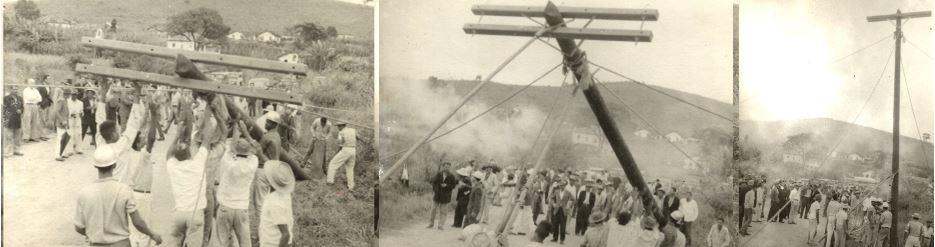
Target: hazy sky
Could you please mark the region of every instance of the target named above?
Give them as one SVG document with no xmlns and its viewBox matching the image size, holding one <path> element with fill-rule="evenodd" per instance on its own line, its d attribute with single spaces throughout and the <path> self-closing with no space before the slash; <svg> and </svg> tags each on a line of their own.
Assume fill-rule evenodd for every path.
<svg viewBox="0 0 935 247">
<path fill-rule="evenodd" d="M 647 83 L 685 91 L 727 102 L 731 100 L 731 83 L 732 1 L 641 0 L 635 1 L 605 0 L 593 1 L 568 0 L 553 2 L 560 6 L 633 8 L 651 8 L 660 11 L 659 21 L 645 23 L 642 28 L 653 31 L 654 41 L 636 45 L 632 42 L 586 41 L 582 47 L 588 54 L 590 60 Z M 472 79 L 479 74 L 486 76 L 529 38 L 465 34 L 461 27 L 467 23 L 535 25 L 532 21 L 521 17 L 477 17 L 470 10 L 473 4 L 487 4 L 545 6 L 546 1 L 538 0 L 416 1 L 418 0 L 382 0 L 379 7 L 380 35 L 380 76 L 404 77 L 423 79 L 433 75 L 441 78 Z M 526 84 L 561 61 L 560 53 L 537 41 L 496 77 L 494 81 L 515 84 Z M 589 27 L 625 29 L 640 29 L 640 22 L 596 20 Z M 537 85 L 560 85 L 563 78 L 559 71 Z M 622 79 L 605 72 L 601 72 L 596 76 L 603 81 L 616 81 Z M 568 25 L 575 27 L 583 26 L 587 20 L 579 19 Z"/>
<path fill-rule="evenodd" d="M 932 10 L 932 0 L 907 0 L 885 1 L 863 0 L 756 0 L 744 2 L 741 6 L 741 45 L 742 119 L 767 120 L 827 117 L 848 122 L 852 121 L 882 73 L 883 78 L 857 123 L 886 131 L 892 130 L 894 60 L 888 60 L 896 43 L 891 37 L 872 47 L 840 61 L 834 61 L 894 33 L 895 23 L 881 22 L 867 22 L 866 16 L 896 13 L 897 8 L 905 12 Z M 933 127 L 932 106 L 933 59 L 932 18 L 910 20 L 903 25 L 904 36 L 910 41 L 902 44 L 903 69 L 908 77 L 903 79 L 901 90 L 901 134 L 918 138 L 906 90 L 908 84 L 919 125 L 923 132 L 931 132 Z"/>
</svg>

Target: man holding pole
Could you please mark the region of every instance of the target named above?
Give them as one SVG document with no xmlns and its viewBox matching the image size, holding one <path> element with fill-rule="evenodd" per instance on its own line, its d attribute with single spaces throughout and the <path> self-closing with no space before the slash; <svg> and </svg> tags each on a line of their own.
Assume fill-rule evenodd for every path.
<svg viewBox="0 0 935 247">
<path fill-rule="evenodd" d="M 337 141 L 341 148 L 339 152 L 334 156 L 328 166 L 327 178 L 327 182 L 330 186 L 334 184 L 335 177 L 335 173 L 340 166 L 345 166 L 347 185 L 350 191 L 354 189 L 354 170 L 356 159 L 356 153 L 357 133 L 355 129 L 346 127 L 347 123 L 343 122 L 338 122 L 337 125 L 339 133 Z"/>
</svg>

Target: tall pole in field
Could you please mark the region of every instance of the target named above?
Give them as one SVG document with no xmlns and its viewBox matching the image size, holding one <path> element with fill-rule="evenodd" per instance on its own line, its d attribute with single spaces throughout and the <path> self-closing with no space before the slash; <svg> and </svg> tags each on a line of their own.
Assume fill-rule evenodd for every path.
<svg viewBox="0 0 935 247">
<path fill-rule="evenodd" d="M 922 17 L 931 17 L 931 11 L 902 13 L 899 9 L 895 14 L 878 16 L 871 16 L 867 17 L 868 22 L 886 21 L 895 20 L 896 29 L 894 34 L 895 44 L 895 57 L 894 94 L 892 155 L 892 170 L 893 178 L 891 188 L 891 196 L 890 203 L 892 211 L 892 218 L 889 235 L 890 246 L 898 246 L 898 215 L 899 173 L 899 140 L 900 136 L 899 127 L 900 99 L 900 83 L 901 61 L 901 52 L 902 34 L 901 27 L 903 19 L 917 18 Z"/>
</svg>

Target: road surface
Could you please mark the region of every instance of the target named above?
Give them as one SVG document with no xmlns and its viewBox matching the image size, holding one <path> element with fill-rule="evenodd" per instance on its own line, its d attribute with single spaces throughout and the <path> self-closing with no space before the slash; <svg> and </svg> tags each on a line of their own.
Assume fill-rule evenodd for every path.
<svg viewBox="0 0 935 247">
<path fill-rule="evenodd" d="M 402 229 L 387 231 L 381 234 L 379 241 L 379 247 L 410 247 L 459 246 L 467 246 L 467 243 L 459 239 L 461 236 L 462 228 L 454 228 L 450 227 L 453 216 L 453 211 L 448 211 L 446 222 L 444 230 L 439 230 L 434 228 L 430 229 L 426 228 L 428 220 L 427 218 Z M 573 235 L 574 225 L 574 219 L 570 219 L 566 229 L 569 233 L 566 237 L 564 245 L 559 245 L 559 242 L 550 242 L 551 235 L 544 242 L 546 246 L 579 246 L 583 238 Z M 526 246 L 530 241 L 531 235 L 509 235 L 510 246 Z M 483 225 L 488 228 L 495 228 L 498 221 L 492 219 L 500 219 L 504 211 L 503 207 L 494 207 L 493 212 L 490 217 L 492 226 Z M 533 232 L 535 228 L 530 228 L 528 232 Z"/>
<path fill-rule="evenodd" d="M 810 247 L 807 243 L 808 231 L 808 221 L 800 219 L 793 224 L 774 222 L 770 223 L 760 222 L 753 222 L 748 230 L 751 235 L 742 237 L 738 246 L 782 247 Z"/>
<path fill-rule="evenodd" d="M 53 139 L 45 142 L 24 144 L 20 150 L 25 156 L 12 156 L 3 160 L 3 177 L 2 181 L 3 195 L 3 246 L 87 246 L 85 237 L 75 232 L 73 221 L 76 208 L 77 194 L 83 187 L 97 180 L 97 172 L 93 166 L 93 148 L 86 144 L 83 155 L 75 155 L 62 162 L 54 160 L 58 148 Z M 153 200 L 151 217 L 145 217 L 149 226 L 162 235 L 164 240 L 167 239 L 173 203 L 165 165 L 166 140 L 155 143 L 152 157 L 155 161 L 152 188 Z"/>
</svg>

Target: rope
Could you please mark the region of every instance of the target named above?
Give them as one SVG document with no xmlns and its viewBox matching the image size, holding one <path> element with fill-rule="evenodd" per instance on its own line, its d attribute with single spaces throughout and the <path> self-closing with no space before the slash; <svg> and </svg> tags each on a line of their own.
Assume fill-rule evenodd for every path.
<svg viewBox="0 0 935 247">
<path fill-rule="evenodd" d="M 867 97 L 859 111 L 850 122 L 850 126 L 854 126 L 859 117 L 865 109 L 883 78 L 889 63 L 895 53 L 891 51 L 891 55 L 884 64 L 884 67 L 879 78 L 872 88 L 871 93 Z M 818 169 L 824 166 L 832 154 L 836 149 L 848 136 L 849 132 L 845 132 L 835 145 L 829 151 L 822 160 L 822 161 L 819 165 Z M 895 52 L 895 46 L 894 49 Z"/>
<path fill-rule="evenodd" d="M 477 119 L 489 112 L 497 108 L 533 85 L 558 68 L 562 64 L 557 64 L 552 68 L 521 88 L 516 90 L 510 95 L 506 97 L 484 111 L 476 115 L 470 119 L 454 127 L 443 133 L 433 137 L 424 143 L 429 143 L 449 134 Z M 405 150 L 397 152 L 390 155 L 381 155 L 381 160 L 385 160 L 396 156 L 402 154 L 406 152 Z"/>
<path fill-rule="evenodd" d="M 592 77 L 593 80 L 603 87 L 626 108 L 637 116 L 641 120 L 646 124 L 655 132 L 659 135 L 664 134 L 660 131 L 640 113 L 633 108 L 628 104 L 618 95 L 616 93 L 595 77 Z M 695 164 L 701 165 L 698 161 L 692 158 L 689 154 L 679 147 L 673 142 L 666 138 L 664 138 L 668 144 L 669 144 L 682 154 L 684 156 Z"/>
<path fill-rule="evenodd" d="M 711 114 L 717 117 L 725 120 L 733 124 L 735 123 L 733 119 L 714 112 L 708 109 L 687 101 L 676 96 L 672 95 L 654 87 L 647 84 L 643 82 L 639 81 L 603 66 L 602 66 L 591 61 L 588 61 L 588 63 L 611 73 L 618 76 L 629 80 L 628 82 L 634 83 L 641 86 L 678 101 L 693 107 Z M 561 49 L 552 44 L 551 44 L 540 39 L 540 41 L 561 52 Z"/>
<path fill-rule="evenodd" d="M 298 107 L 286 104 L 285 107 L 293 109 L 299 111 L 319 116 L 324 117 L 346 123 L 350 125 L 361 127 L 372 130 L 374 128 L 363 124 L 353 122 L 333 117 L 329 115 L 314 112 L 303 109 L 298 108 Z"/>
<path fill-rule="evenodd" d="M 912 101 L 911 95 L 911 91 L 909 87 L 908 77 L 906 74 L 905 66 L 901 69 L 906 87 L 906 91 L 908 100 L 910 105 L 910 108 L 918 135 L 920 140 L 920 146 L 923 153 L 923 160 L 924 164 L 928 164 L 928 155 L 926 151 L 924 138 L 923 137 L 920 128 L 918 124 L 918 120 L 916 115 Z"/>
<path fill-rule="evenodd" d="M 921 53 L 930 59 L 935 59 L 934 57 L 927 52 L 915 44 L 915 43 L 903 36 L 903 40 L 907 41 L 909 44 L 915 48 Z"/>
<path fill-rule="evenodd" d="M 304 107 L 319 109 L 330 110 L 337 111 L 341 111 L 354 113 L 365 114 L 372 114 L 372 112 L 364 111 L 360 111 L 344 109 L 332 108 L 318 106 L 306 105 Z"/>
</svg>

